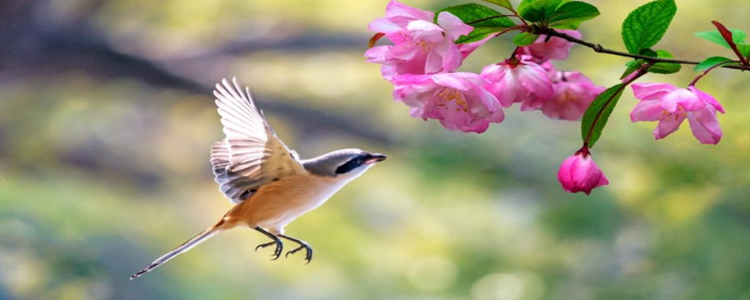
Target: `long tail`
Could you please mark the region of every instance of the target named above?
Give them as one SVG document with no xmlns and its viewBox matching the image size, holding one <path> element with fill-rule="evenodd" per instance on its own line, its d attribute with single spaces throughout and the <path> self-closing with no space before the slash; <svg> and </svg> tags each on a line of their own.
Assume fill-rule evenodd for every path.
<svg viewBox="0 0 750 300">
<path fill-rule="evenodd" d="M 165 263 L 180 254 L 185 252 L 223 230 L 222 225 L 224 225 L 224 220 L 222 219 L 217 223 L 179 246 L 173 250 L 160 257 L 140 271 L 131 276 L 130 280 L 135 279 Z"/>
</svg>

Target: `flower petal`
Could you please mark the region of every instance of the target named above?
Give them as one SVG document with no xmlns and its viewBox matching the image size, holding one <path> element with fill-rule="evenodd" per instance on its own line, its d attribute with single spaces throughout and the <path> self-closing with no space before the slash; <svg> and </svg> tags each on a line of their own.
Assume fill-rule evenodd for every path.
<svg viewBox="0 0 750 300">
<path fill-rule="evenodd" d="M 696 94 L 689 90 L 680 88 L 666 94 L 662 100 L 662 105 L 667 111 L 672 112 L 676 112 L 678 105 L 687 111 L 696 111 L 706 106 L 705 102 L 700 100 Z"/>
<path fill-rule="evenodd" d="M 687 117 L 693 134 L 702 144 L 718 144 L 723 135 L 720 125 L 716 116 L 716 112 L 711 109 L 707 108 L 696 112 L 690 112 Z"/>
<path fill-rule="evenodd" d="M 635 98 L 642 100 L 660 100 L 668 93 L 676 89 L 673 85 L 664 83 L 641 83 L 639 84 L 632 84 L 631 86 L 633 90 Z"/>
<path fill-rule="evenodd" d="M 658 101 L 642 101 L 638 103 L 630 114 L 631 122 L 646 121 L 658 121 L 663 115 L 666 112 Z"/>
<path fill-rule="evenodd" d="M 682 114 L 670 114 L 661 118 L 657 127 L 653 132 L 653 134 L 657 140 L 662 139 L 679 129 L 679 127 L 684 120 L 687 114 Z"/>
<path fill-rule="evenodd" d="M 693 86 L 690 86 L 688 89 L 692 91 L 704 102 L 711 105 L 718 111 L 722 113 L 725 113 L 724 109 L 720 103 L 712 96 L 709 94 L 699 90 Z"/>
<path fill-rule="evenodd" d="M 457 40 L 461 36 L 469 34 L 473 29 L 473 27 L 466 24 L 460 19 L 454 15 L 448 12 L 444 11 L 438 15 L 438 25 L 443 28 L 447 36 L 453 40 Z"/>
</svg>

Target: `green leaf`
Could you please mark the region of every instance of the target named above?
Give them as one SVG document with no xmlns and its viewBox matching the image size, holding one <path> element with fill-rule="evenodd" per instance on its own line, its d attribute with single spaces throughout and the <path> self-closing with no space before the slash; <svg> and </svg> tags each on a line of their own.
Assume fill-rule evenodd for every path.
<svg viewBox="0 0 750 300">
<path fill-rule="evenodd" d="M 619 79 L 623 79 L 629 75 L 637 70 L 644 62 L 644 60 L 640 59 L 636 60 L 633 60 L 626 63 L 626 69 L 623 73 Z"/>
<path fill-rule="evenodd" d="M 715 56 L 716 57 L 711 57 L 704 60 L 697 65 L 694 69 L 694 71 L 701 72 L 709 69 L 721 63 L 728 62 L 726 61 L 731 61 L 731 59 L 725 57 Z"/>
<path fill-rule="evenodd" d="M 718 30 L 712 30 L 714 31 L 697 32 L 694 36 L 701 38 L 729 49 L 731 49 L 730 45 L 726 41 Z M 747 35 L 744 31 L 737 29 L 730 29 L 734 43 L 739 45 L 745 43 Z"/>
<path fill-rule="evenodd" d="M 437 11 L 435 15 L 435 22 L 440 12 L 446 11 L 454 15 L 460 19 L 465 23 L 476 28 L 477 27 L 501 27 L 508 28 L 516 25 L 513 21 L 506 17 L 501 13 L 483 5 L 472 3 L 465 4 L 447 7 L 446 7 Z"/>
<path fill-rule="evenodd" d="M 550 27 L 561 29 L 570 29 L 574 30 L 578 28 L 581 22 L 592 19 L 601 14 L 596 7 L 588 3 L 577 1 L 571 1 L 569 2 L 565 2 L 557 8 L 548 20 Z"/>
<path fill-rule="evenodd" d="M 523 32 L 521 33 L 516 35 L 513 39 L 514 44 L 518 46 L 525 46 L 529 45 L 533 43 L 538 39 L 539 35 L 535 34 L 532 34 L 528 32 Z"/>
<path fill-rule="evenodd" d="M 750 55 L 750 44 L 742 43 L 738 43 L 737 46 L 740 53 L 742 55 L 745 57 L 749 57 Z"/>
<path fill-rule="evenodd" d="M 625 87 L 623 83 L 620 83 L 604 91 L 593 101 L 584 114 L 581 125 L 582 134 L 582 138 L 585 142 L 591 131 L 590 139 L 588 139 L 588 145 L 591 149 L 600 137 L 605 126 Z"/>
<path fill-rule="evenodd" d="M 513 21 L 494 10 L 485 6 L 473 3 L 447 7 L 436 12 L 436 21 L 439 13 L 445 11 L 454 15 L 469 25 L 474 27 L 473 31 L 466 35 L 459 38 L 456 42 L 457 44 L 479 41 L 491 35 L 516 25 Z"/>
<path fill-rule="evenodd" d="M 513 7 L 510 1 L 508 0 L 484 0 L 484 1 L 498 5 L 512 11 L 513 9 Z"/>
<path fill-rule="evenodd" d="M 648 3 L 636 9 L 630 13 L 623 23 L 622 28 L 622 37 L 625 45 L 628 51 L 633 54 L 638 54 L 643 49 L 650 48 L 660 41 L 666 32 L 677 10 L 674 0 L 658 0 Z"/>
<path fill-rule="evenodd" d="M 538 0 L 534 1 L 522 1 L 521 6 L 520 4 L 518 12 L 522 18 L 528 21 L 533 22 L 539 22 L 547 19 L 552 16 L 557 8 L 561 4 L 563 0 Z"/>
<path fill-rule="evenodd" d="M 475 27 L 475 29 L 467 35 L 459 37 L 455 42 L 457 44 L 461 44 L 475 42 L 482 40 L 491 35 L 498 33 L 508 28 L 500 27 Z"/>
<path fill-rule="evenodd" d="M 681 65 L 676 63 L 659 62 L 651 66 L 648 70 L 649 72 L 661 74 L 670 74 L 678 72 L 681 70 Z M 673 58 L 673 55 L 667 51 L 663 50 L 656 50 L 656 58 Z"/>
</svg>

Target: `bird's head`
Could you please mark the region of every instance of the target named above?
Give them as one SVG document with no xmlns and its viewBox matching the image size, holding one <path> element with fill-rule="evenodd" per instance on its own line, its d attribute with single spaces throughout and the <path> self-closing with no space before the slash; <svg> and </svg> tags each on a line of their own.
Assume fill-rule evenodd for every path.
<svg viewBox="0 0 750 300">
<path fill-rule="evenodd" d="M 321 176 L 354 179 L 375 164 L 386 159 L 385 155 L 376 153 L 372 153 L 359 149 L 342 149 L 325 154 L 312 159 L 306 160 L 302 162 L 306 170 L 313 174 Z"/>
</svg>

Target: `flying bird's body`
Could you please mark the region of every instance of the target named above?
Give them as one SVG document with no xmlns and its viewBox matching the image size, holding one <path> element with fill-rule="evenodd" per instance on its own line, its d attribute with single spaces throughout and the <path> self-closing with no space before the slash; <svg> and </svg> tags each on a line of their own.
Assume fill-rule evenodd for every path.
<svg viewBox="0 0 750 300">
<path fill-rule="evenodd" d="M 362 174 L 376 163 L 385 160 L 385 155 L 371 153 L 358 149 L 337 150 L 309 160 L 302 160 L 275 135 L 260 111 L 256 108 L 248 90 L 243 93 L 235 80 L 232 86 L 225 80 L 216 86 L 215 96 L 226 138 L 214 144 L 211 150 L 211 162 L 216 180 L 225 196 L 235 205 L 217 223 L 158 259 L 130 278 L 135 279 L 220 232 L 236 227 L 250 227 L 269 237 L 272 241 L 258 246 L 255 250 L 275 245 L 274 259 L 278 258 L 283 250 L 281 238 L 297 243 L 299 247 L 287 252 L 287 256 L 304 249 L 306 253 L 305 259 L 309 262 L 312 257 L 312 248 L 304 241 L 285 235 L 284 227 L 298 217 L 318 207 L 349 182 Z"/>
</svg>

